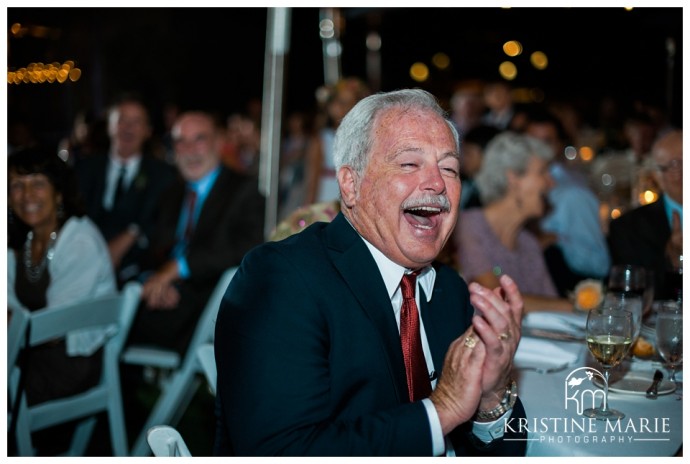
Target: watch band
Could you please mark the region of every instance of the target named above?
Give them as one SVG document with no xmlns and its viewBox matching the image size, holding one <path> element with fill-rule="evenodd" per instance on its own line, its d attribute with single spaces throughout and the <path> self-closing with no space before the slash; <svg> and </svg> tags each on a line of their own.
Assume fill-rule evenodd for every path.
<svg viewBox="0 0 690 464">
<path fill-rule="evenodd" d="M 511 379 L 507 385 L 502 399 L 498 406 L 488 411 L 477 411 L 476 418 L 480 420 L 491 421 L 497 420 L 499 418 L 513 407 L 517 398 L 517 385 L 514 379 Z"/>
</svg>

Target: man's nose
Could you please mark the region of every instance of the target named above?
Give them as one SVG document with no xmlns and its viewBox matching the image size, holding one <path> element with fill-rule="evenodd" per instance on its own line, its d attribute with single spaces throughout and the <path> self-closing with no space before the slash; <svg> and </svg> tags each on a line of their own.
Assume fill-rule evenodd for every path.
<svg viewBox="0 0 690 464">
<path fill-rule="evenodd" d="M 424 179 L 421 186 L 422 190 L 430 190 L 436 193 L 441 193 L 445 191 L 446 186 L 442 175 L 439 167 L 434 165 L 435 166 L 430 166 L 424 170 Z"/>
</svg>

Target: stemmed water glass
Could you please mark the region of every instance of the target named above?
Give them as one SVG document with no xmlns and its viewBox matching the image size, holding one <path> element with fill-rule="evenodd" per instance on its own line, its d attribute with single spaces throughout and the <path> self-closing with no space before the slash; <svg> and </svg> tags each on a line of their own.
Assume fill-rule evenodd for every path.
<svg viewBox="0 0 690 464">
<path fill-rule="evenodd" d="M 682 364 L 683 356 L 683 331 L 682 326 L 683 318 L 682 307 L 677 303 L 673 301 L 668 301 L 661 304 L 657 312 L 656 325 L 656 336 L 657 350 L 666 363 L 671 373 L 670 380 L 677 384 L 675 377 L 676 369 Z"/>
<path fill-rule="evenodd" d="M 641 266 L 626 264 L 624 265 L 615 265 L 611 267 L 608 280 L 608 291 L 616 293 L 635 294 L 640 296 L 643 301 L 643 314 L 647 314 L 650 309 L 653 302 L 654 294 L 654 287 L 653 272 Z"/>
<path fill-rule="evenodd" d="M 612 310 L 629 311 L 632 315 L 632 330 L 633 334 L 632 338 L 633 342 L 639 337 L 642 325 L 643 309 L 643 299 L 636 294 L 630 293 L 610 291 L 606 293 L 604 301 L 604 306 Z"/>
<path fill-rule="evenodd" d="M 586 409 L 582 412 L 585 416 L 599 420 L 605 420 L 623 418 L 626 414 L 608 407 L 609 373 L 611 368 L 619 364 L 626 355 L 632 342 L 633 330 L 633 321 L 632 314 L 628 311 L 620 311 L 604 305 L 601 309 L 591 310 L 588 315 L 586 326 L 586 337 L 588 349 L 596 360 L 601 364 L 604 372 L 604 396 L 599 407 Z"/>
</svg>

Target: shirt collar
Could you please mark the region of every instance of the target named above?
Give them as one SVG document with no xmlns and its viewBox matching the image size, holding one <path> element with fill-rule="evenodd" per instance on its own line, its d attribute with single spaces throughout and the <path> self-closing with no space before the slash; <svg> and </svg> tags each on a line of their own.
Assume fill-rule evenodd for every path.
<svg viewBox="0 0 690 464">
<path fill-rule="evenodd" d="M 188 186 L 196 192 L 198 196 L 205 196 L 212 187 L 220 172 L 220 165 L 200 179 L 196 181 L 192 182 L 188 182 Z"/>
<path fill-rule="evenodd" d="M 138 153 L 126 158 L 122 158 L 113 151 L 111 151 L 109 156 L 111 164 L 114 164 L 116 167 L 125 166 L 129 172 L 132 166 L 136 166 L 140 163 L 142 156 L 140 153 Z"/>
<path fill-rule="evenodd" d="M 379 250 L 362 237 L 362 239 L 370 251 L 382 276 L 390 299 L 392 298 L 399 286 L 404 274 L 412 271 L 405 268 L 392 261 Z M 431 266 L 426 266 L 416 279 L 426 295 L 427 302 L 431 300 L 432 292 L 435 280 L 435 269 Z"/>
</svg>

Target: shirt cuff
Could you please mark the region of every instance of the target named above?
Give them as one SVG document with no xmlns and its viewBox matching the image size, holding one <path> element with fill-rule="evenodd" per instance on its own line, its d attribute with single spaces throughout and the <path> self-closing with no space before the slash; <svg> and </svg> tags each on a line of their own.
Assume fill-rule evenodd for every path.
<svg viewBox="0 0 690 464">
<path fill-rule="evenodd" d="M 433 456 L 441 456 L 445 454 L 445 442 L 438 414 L 431 400 L 426 398 L 421 401 L 425 407 L 430 425 L 432 440 L 432 448 Z"/>
<path fill-rule="evenodd" d="M 180 279 L 187 279 L 189 278 L 191 274 L 188 263 L 187 264 L 186 258 L 182 257 L 178 258 L 177 259 L 178 271 Z"/>
<path fill-rule="evenodd" d="M 496 439 L 502 438 L 505 431 L 503 426 L 505 419 L 509 417 L 512 412 L 511 408 L 496 420 L 491 422 L 474 422 L 473 424 L 472 433 L 484 443 L 488 443 Z"/>
</svg>

